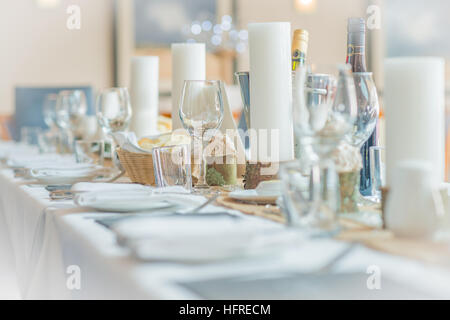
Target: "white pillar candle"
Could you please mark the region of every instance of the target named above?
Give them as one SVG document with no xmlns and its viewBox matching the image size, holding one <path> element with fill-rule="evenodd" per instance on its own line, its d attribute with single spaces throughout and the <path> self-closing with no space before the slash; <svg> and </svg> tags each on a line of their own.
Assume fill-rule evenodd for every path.
<svg viewBox="0 0 450 320">
<path fill-rule="evenodd" d="M 206 72 L 205 43 L 175 43 L 171 45 L 172 57 L 172 126 L 174 130 L 182 128 L 181 121 L 179 117 L 179 107 L 180 99 L 185 79 L 186 80 L 206 80 Z"/>
<path fill-rule="evenodd" d="M 158 110 L 159 88 L 158 84 L 159 76 L 159 57 L 155 56 L 132 57 L 131 68 L 130 98 L 133 113 L 130 125 L 130 130 L 135 132 L 136 136 L 140 137 L 157 133 Z"/>
<path fill-rule="evenodd" d="M 431 162 L 433 166 L 433 182 L 438 185 L 444 180 L 444 98 L 445 94 L 444 79 L 445 62 L 443 58 L 421 57 L 386 58 L 384 71 L 385 75 L 384 84 L 384 99 L 386 126 L 386 164 L 387 186 L 391 186 L 394 169 L 400 161 L 409 159 L 424 160 Z"/>
<path fill-rule="evenodd" d="M 276 23 L 252 23 L 248 25 L 249 37 L 250 72 L 250 117 L 251 129 L 257 131 L 258 145 L 258 153 L 257 157 L 252 151 L 251 159 L 266 162 L 266 152 L 272 162 L 293 160 L 293 126 L 291 109 L 292 95 L 291 70 L 291 41 L 290 22 L 278 22 Z M 253 152 L 256 142 L 252 137 L 250 142 Z M 267 130 L 267 140 L 260 130 Z M 276 149 L 280 150 L 278 154 L 269 154 Z M 272 133 L 278 131 L 278 139 Z M 271 135 L 275 139 L 270 139 Z"/>
</svg>

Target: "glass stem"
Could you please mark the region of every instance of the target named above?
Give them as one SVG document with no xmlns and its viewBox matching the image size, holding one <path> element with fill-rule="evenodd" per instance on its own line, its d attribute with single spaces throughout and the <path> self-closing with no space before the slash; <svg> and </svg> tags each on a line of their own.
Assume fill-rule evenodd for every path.
<svg viewBox="0 0 450 320">
<path fill-rule="evenodd" d="M 198 145 L 199 157 L 199 174 L 197 186 L 206 186 L 206 177 L 205 164 L 203 152 L 203 141 L 204 131 L 199 134 L 194 136 L 196 144 Z"/>
</svg>

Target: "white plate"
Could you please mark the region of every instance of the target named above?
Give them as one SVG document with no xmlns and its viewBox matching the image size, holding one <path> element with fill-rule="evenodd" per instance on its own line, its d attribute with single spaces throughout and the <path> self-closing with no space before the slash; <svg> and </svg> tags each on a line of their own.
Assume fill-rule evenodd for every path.
<svg viewBox="0 0 450 320">
<path fill-rule="evenodd" d="M 91 203 L 89 207 L 99 211 L 106 212 L 124 213 L 129 212 L 149 211 L 153 210 L 162 209 L 166 209 L 174 206 L 174 204 L 168 202 L 162 201 L 155 202 L 154 200 L 127 201 L 126 199 L 118 201 L 103 202 Z"/>
<path fill-rule="evenodd" d="M 56 185 L 60 185 L 64 184 L 71 185 L 80 182 L 87 182 L 92 181 L 98 177 L 103 176 L 109 176 L 111 173 L 108 168 L 88 168 L 72 169 L 63 170 L 57 169 L 31 169 L 29 172 L 29 177 L 37 180 L 39 184 Z"/>
<path fill-rule="evenodd" d="M 91 181 L 95 179 L 98 175 L 99 174 L 88 174 L 90 175 L 72 176 L 34 176 L 33 178 L 37 180 L 39 184 L 52 185 L 60 185 L 64 184 L 66 185 L 70 185 L 74 184 L 78 182 L 82 182 Z"/>
<path fill-rule="evenodd" d="M 259 194 L 257 190 L 238 190 L 240 191 L 235 191 L 231 192 L 228 196 L 233 199 L 241 201 L 250 202 L 252 202 L 264 204 L 275 204 L 278 197 L 279 197 L 279 193 L 275 192 L 276 193 L 271 193 L 263 192 L 265 193 L 260 193 Z"/>
</svg>

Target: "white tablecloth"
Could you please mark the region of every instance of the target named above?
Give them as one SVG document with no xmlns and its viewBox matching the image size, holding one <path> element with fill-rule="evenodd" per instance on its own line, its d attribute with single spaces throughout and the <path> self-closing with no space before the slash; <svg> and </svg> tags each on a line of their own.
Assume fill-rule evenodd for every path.
<svg viewBox="0 0 450 320">
<path fill-rule="evenodd" d="M 13 260 L 22 298 L 31 299 L 87 299 L 91 298 L 108 299 L 178 299 L 198 297 L 177 285 L 176 281 L 220 277 L 236 274 L 253 274 L 260 271 L 274 271 L 279 272 L 285 270 L 312 271 L 341 249 L 344 244 L 331 240 L 306 241 L 297 249 L 276 256 L 268 256 L 263 258 L 205 264 L 183 264 L 156 262 L 150 263 L 140 262 L 132 258 L 127 250 L 117 245 L 113 233 L 92 219 L 105 213 L 83 212 L 73 206 L 72 201 L 54 202 L 49 200 L 48 193 L 43 187 L 29 186 L 26 181 L 14 178 L 11 170 L 3 168 L 0 172 L 0 233 L 3 237 L 3 248 L 0 253 L 0 261 L 4 262 Z M 360 246 L 336 265 L 336 272 L 367 272 L 370 266 L 378 266 L 383 274 L 409 287 L 418 288 L 432 298 L 450 298 L 450 271 L 415 261 L 379 253 Z M 66 285 L 72 280 L 73 265 L 80 270 L 80 290 Z M 253 216 L 245 219 L 257 219 Z"/>
</svg>

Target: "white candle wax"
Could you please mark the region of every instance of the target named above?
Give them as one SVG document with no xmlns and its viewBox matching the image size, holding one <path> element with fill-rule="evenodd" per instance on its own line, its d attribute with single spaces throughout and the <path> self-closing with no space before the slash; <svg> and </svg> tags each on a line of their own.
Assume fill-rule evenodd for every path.
<svg viewBox="0 0 450 320">
<path fill-rule="evenodd" d="M 433 182 L 437 184 L 442 182 L 444 178 L 444 81 L 444 71 L 445 63 L 443 58 L 421 57 L 386 58 L 385 64 L 384 99 L 386 126 L 386 165 L 387 185 L 392 184 L 392 176 L 396 166 L 400 161 L 411 159 L 431 161 L 433 168 Z"/>
<path fill-rule="evenodd" d="M 132 109 L 133 113 L 130 125 L 130 130 L 135 132 L 136 136 L 139 137 L 157 133 L 158 109 L 159 87 L 158 83 L 159 77 L 159 57 L 155 56 L 141 56 L 139 57 L 133 57 L 131 65 L 131 72 L 130 95 Z"/>
<path fill-rule="evenodd" d="M 266 154 L 270 156 L 270 162 L 285 161 L 293 159 L 293 126 L 291 109 L 292 95 L 291 70 L 291 41 L 290 22 L 277 22 L 275 23 L 252 23 L 248 25 L 249 37 L 250 71 L 250 121 L 252 130 L 257 130 L 257 142 L 251 136 L 250 144 L 252 149 L 251 160 L 267 162 Z M 253 151 L 257 143 L 258 155 Z M 271 134 L 278 131 L 278 138 Z M 260 130 L 267 130 L 267 135 L 263 134 Z M 277 148 L 279 154 L 272 154 Z"/>
<path fill-rule="evenodd" d="M 174 130 L 182 128 L 181 121 L 179 117 L 179 108 L 180 98 L 185 80 L 206 80 L 206 74 L 205 43 L 176 43 L 171 45 L 172 57 L 172 126 Z"/>
</svg>

